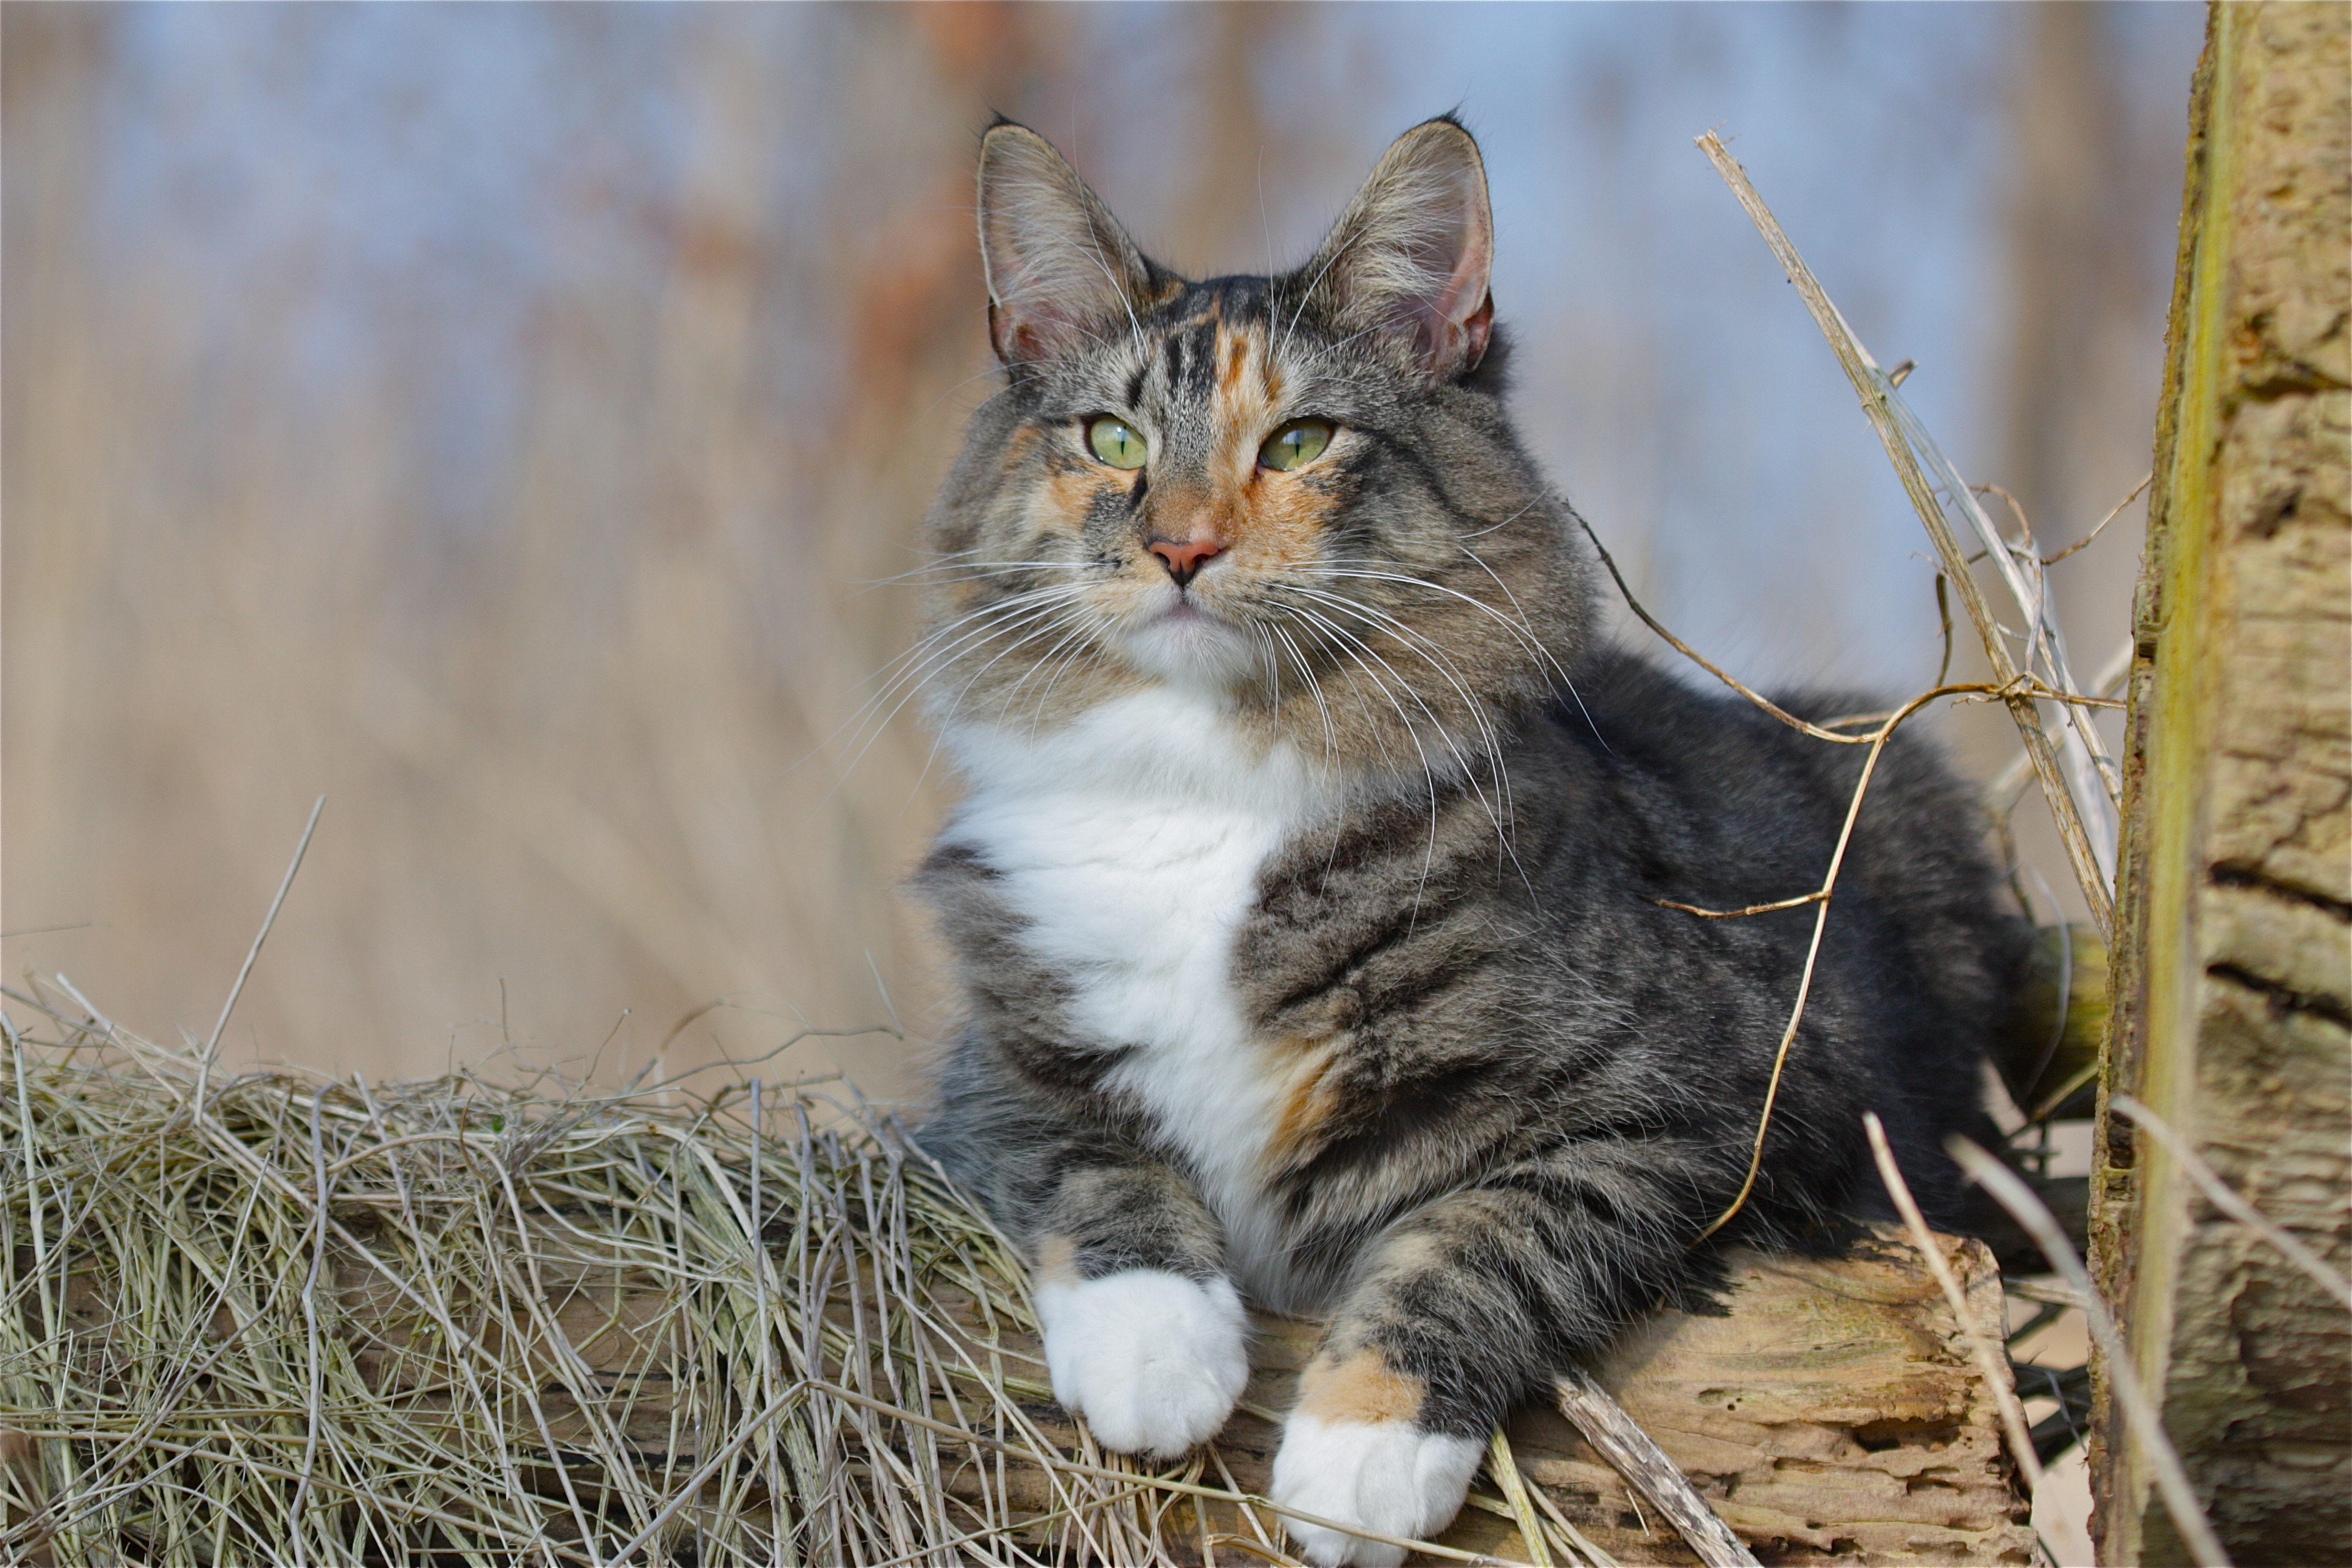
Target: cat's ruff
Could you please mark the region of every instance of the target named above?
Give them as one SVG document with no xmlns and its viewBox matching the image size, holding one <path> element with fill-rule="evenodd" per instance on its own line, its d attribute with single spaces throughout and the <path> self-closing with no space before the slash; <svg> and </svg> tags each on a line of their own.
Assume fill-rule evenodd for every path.
<svg viewBox="0 0 2352 1568">
<path fill-rule="evenodd" d="M 1248 1380 L 1248 1321 L 1234 1289 L 1223 1279 L 1204 1283 L 1162 1270 L 1132 1269 L 1088 1279 L 1048 1279 L 1034 1289 L 1054 1394 L 1066 1407 L 1084 1415 L 1098 1441 L 1115 1450 L 1172 1459 L 1212 1436 L 1223 1426 Z"/>
</svg>

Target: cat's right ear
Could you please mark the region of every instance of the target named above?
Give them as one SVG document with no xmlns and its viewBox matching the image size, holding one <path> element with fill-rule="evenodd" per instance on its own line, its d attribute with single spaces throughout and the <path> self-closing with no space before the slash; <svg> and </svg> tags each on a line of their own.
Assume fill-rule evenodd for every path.
<svg viewBox="0 0 2352 1568">
<path fill-rule="evenodd" d="M 990 336 L 998 357 L 1010 367 L 1050 358 L 1130 321 L 1153 291 L 1150 268 L 1118 223 L 1066 160 L 1038 134 L 1015 123 L 1001 122 L 988 132 L 982 142 L 978 175 L 979 233 L 990 300 Z"/>
</svg>

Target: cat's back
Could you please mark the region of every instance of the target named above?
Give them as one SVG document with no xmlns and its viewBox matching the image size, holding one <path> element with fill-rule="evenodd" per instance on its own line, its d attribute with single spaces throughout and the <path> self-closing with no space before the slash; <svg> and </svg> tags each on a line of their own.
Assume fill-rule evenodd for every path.
<svg viewBox="0 0 2352 1568">
<path fill-rule="evenodd" d="M 1654 663 L 1621 649 L 1601 649 L 1580 664 L 1529 742 L 1571 786 L 1557 793 L 1575 819 L 1549 869 L 1548 889 L 1591 911 L 1604 899 L 1609 908 L 1582 945 L 1598 952 L 1617 926 L 1662 961 L 1673 953 L 1752 954 L 1793 985 L 1819 907 L 1711 920 L 1669 905 L 1730 912 L 1794 900 L 1821 889 L 1836 863 L 1811 1012 L 1851 1015 L 1836 1031 L 1856 1053 L 1852 1065 L 1882 1081 L 1898 1113 L 1906 1100 L 1921 1108 L 1917 1137 L 1929 1148 L 1976 1114 L 1978 1062 L 2016 986 L 2029 933 L 1985 847 L 1986 817 L 1934 740 L 1915 721 L 1878 748 L 1810 736 L 1734 693 L 1697 690 Z M 1847 690 L 1781 690 L 1769 695 L 1784 711 L 1818 725 L 1885 717 L 1884 699 Z M 1866 740 L 1874 722 L 1837 725 Z"/>
</svg>

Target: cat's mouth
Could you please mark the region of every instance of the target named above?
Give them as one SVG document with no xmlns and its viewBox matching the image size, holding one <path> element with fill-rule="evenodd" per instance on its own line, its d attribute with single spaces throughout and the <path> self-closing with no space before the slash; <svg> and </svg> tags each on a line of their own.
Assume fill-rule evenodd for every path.
<svg viewBox="0 0 2352 1568">
<path fill-rule="evenodd" d="M 1246 675 L 1254 666 L 1254 646 L 1244 631 L 1194 593 L 1177 587 L 1166 598 L 1129 621 L 1119 639 L 1128 657 L 1141 671 L 1169 679 L 1226 686 Z"/>
</svg>

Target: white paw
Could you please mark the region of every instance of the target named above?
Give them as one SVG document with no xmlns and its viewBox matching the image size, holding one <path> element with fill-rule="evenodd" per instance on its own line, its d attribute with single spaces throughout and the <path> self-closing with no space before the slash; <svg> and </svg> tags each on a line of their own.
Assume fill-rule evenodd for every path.
<svg viewBox="0 0 2352 1568">
<path fill-rule="evenodd" d="M 1051 1382 L 1057 1401 L 1085 1416 L 1097 1441 L 1116 1451 L 1174 1458 L 1219 1431 L 1247 1381 L 1247 1319 L 1232 1284 L 1221 1279 L 1205 1285 L 1171 1272 L 1131 1268 L 1089 1280 L 1058 1279 L 1040 1284 L 1035 1291 Z"/>
<path fill-rule="evenodd" d="M 1408 1422 L 1327 1421 L 1296 1413 L 1289 1417 L 1273 1470 L 1271 1496 L 1275 1501 L 1312 1514 L 1395 1536 L 1423 1539 L 1444 1528 L 1458 1512 L 1486 1446 L 1475 1439 L 1425 1432 Z M 1403 1549 L 1286 1517 L 1283 1524 L 1307 1560 L 1321 1568 L 1353 1563 L 1368 1568 L 1391 1568 L 1404 1560 Z"/>
</svg>

